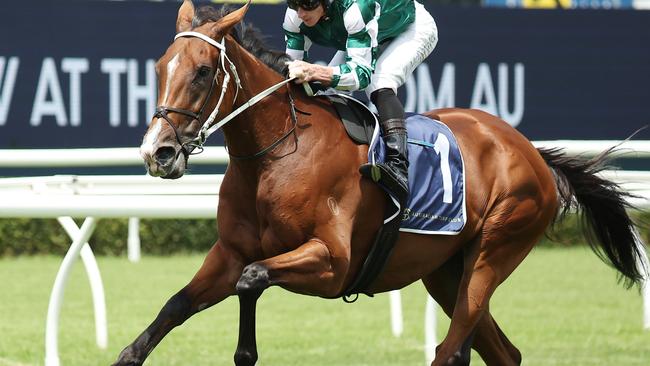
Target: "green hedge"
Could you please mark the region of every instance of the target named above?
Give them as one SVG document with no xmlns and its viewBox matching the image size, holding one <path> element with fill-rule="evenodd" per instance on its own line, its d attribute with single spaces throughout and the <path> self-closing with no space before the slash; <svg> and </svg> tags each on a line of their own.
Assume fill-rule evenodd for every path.
<svg viewBox="0 0 650 366">
<path fill-rule="evenodd" d="M 567 215 L 565 218 L 555 225 L 549 230 L 548 229 L 542 245 L 557 246 L 572 246 L 578 244 L 585 244 L 584 236 L 580 230 L 578 230 L 578 221 L 579 219 L 577 215 Z M 631 215 L 637 226 L 640 235 L 646 245 L 650 243 L 650 211 L 646 211 L 642 212 L 635 212 Z"/>
<path fill-rule="evenodd" d="M 218 237 L 215 219 L 195 220 L 144 220 L 140 221 L 140 233 L 142 254 L 167 255 L 178 253 L 206 252 L 214 243 Z M 39 254 L 65 254 L 70 244 L 70 240 L 65 232 L 55 219 L 0 219 L 0 256 L 30 255 Z M 127 248 L 128 219 L 100 219 L 90 242 L 96 255 L 125 255 Z M 558 246 L 570 246 L 584 243 L 584 238 L 577 228 L 577 219 L 575 215 L 568 217 L 548 233 L 548 237 L 543 240 L 541 245 Z M 636 221 L 642 223 L 640 232 L 646 243 L 650 243 L 650 211 L 633 215 Z"/>
<path fill-rule="evenodd" d="M 214 243 L 218 237 L 215 219 L 195 220 L 148 220 L 142 219 L 140 223 L 140 234 L 142 254 L 168 255 L 177 253 L 206 252 Z M 64 254 L 70 246 L 71 241 L 63 229 L 55 219 L 0 219 L 0 256 L 28 255 L 39 254 Z M 128 219 L 100 219 L 89 243 L 96 255 L 125 255 L 127 250 Z M 82 221 L 76 220 L 79 225 Z"/>
</svg>

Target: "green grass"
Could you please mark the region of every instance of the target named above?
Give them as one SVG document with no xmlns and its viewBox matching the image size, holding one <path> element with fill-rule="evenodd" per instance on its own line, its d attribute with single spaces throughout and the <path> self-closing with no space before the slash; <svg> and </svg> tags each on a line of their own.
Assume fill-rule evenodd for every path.
<svg viewBox="0 0 650 366">
<path fill-rule="evenodd" d="M 602 263 L 586 248 L 558 249 L 541 248 L 534 251 L 514 274 L 497 291 L 491 304 L 491 310 L 507 335 L 522 351 L 525 365 L 650 365 L 650 331 L 642 331 L 642 299 L 635 289 L 628 291 L 616 284 L 614 272 Z M 394 338 L 390 331 L 388 297 L 380 294 L 374 298 L 361 297 L 357 303 L 349 305 L 339 300 L 325 300 L 292 294 L 280 289 L 271 289 L 264 293 L 258 307 L 258 344 L 261 365 L 423 365 L 423 321 L 425 293 L 421 284 L 417 283 L 402 291 L 405 331 L 401 338 Z M 107 365 L 113 361 L 121 349 L 146 327 L 169 296 L 189 280 L 202 261 L 202 256 L 145 257 L 141 263 L 133 264 L 122 258 L 100 257 L 98 261 L 105 286 L 109 328 L 109 348 L 101 351 L 95 345 L 91 294 L 83 266 L 77 262 L 68 284 L 60 321 L 59 346 L 62 365 Z M 44 357 L 44 329 L 48 297 L 61 257 L 21 257 L 0 260 L 0 365 L 42 365 Z M 230 365 L 236 344 L 238 324 L 238 305 L 235 297 L 193 317 L 166 337 L 148 359 L 147 365 Z M 443 338 L 449 324 L 446 316 L 439 311 L 438 337 Z M 482 364 L 475 355 L 475 364 Z"/>
</svg>

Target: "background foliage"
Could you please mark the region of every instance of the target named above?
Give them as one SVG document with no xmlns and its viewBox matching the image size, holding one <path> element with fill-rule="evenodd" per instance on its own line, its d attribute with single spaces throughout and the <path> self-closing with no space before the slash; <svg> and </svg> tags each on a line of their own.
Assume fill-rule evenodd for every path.
<svg viewBox="0 0 650 366">
<path fill-rule="evenodd" d="M 140 224 L 140 235 L 142 252 L 151 255 L 168 255 L 180 253 L 205 253 L 213 245 L 217 238 L 216 219 L 190 220 L 149 220 L 141 219 Z M 0 224 L 0 256 L 32 255 L 37 254 L 65 254 L 70 245 L 71 241 L 63 229 L 55 219 L 1 219 Z M 90 241 L 93 251 L 97 255 L 125 255 L 127 250 L 128 219 L 100 219 Z M 78 225 L 82 222 L 77 220 Z"/>
<path fill-rule="evenodd" d="M 218 237 L 215 219 L 189 220 L 143 220 L 140 224 L 140 233 L 142 252 L 151 255 L 169 255 L 183 253 L 205 253 L 214 243 Z M 0 256 L 32 255 L 39 254 L 65 254 L 70 244 L 70 239 L 55 219 L 0 219 Z M 103 219 L 98 221 L 97 227 L 90 240 L 94 253 L 100 255 L 122 256 L 126 254 L 127 247 L 128 219 Z M 548 237 L 543 240 L 541 246 L 566 246 L 581 245 L 584 241 L 583 235 L 577 228 L 578 219 L 574 214 L 567 217 L 555 226 L 554 230 L 548 232 Z M 640 226 L 640 232 L 646 244 L 650 242 L 650 212 L 639 212 L 634 215 Z M 78 225 L 82 222 L 77 220 Z"/>
</svg>

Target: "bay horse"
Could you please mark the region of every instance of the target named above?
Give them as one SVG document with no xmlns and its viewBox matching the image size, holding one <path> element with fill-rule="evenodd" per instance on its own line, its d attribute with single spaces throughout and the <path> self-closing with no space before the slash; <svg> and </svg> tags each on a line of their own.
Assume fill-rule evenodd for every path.
<svg viewBox="0 0 650 366">
<path fill-rule="evenodd" d="M 241 23 L 250 3 L 232 12 L 202 8 L 195 11 L 192 1 L 183 1 L 176 22 L 177 37 L 157 63 L 159 106 L 142 141 L 141 153 L 150 175 L 177 179 L 184 174 L 190 153 L 202 144 L 202 123 L 242 111 L 222 128 L 231 159 L 220 188 L 217 220 L 219 237 L 191 282 L 170 298 L 150 326 L 120 353 L 115 365 L 140 365 L 167 333 L 193 315 L 235 294 L 240 300 L 239 340 L 233 360 L 237 366 L 254 365 L 258 357 L 255 334 L 256 302 L 266 288 L 275 285 L 296 293 L 329 298 L 340 297 L 358 274 L 383 219 L 386 202 L 385 194 L 376 184 L 360 175 L 358 167 L 367 161 L 367 146 L 351 142 L 329 101 L 308 96 L 300 85 L 283 83 L 286 54 L 265 49 L 258 32 Z M 626 194 L 613 183 L 596 176 L 606 154 L 588 162 L 564 155 L 561 151 L 536 149 L 524 136 L 498 117 L 476 110 L 451 108 L 431 111 L 424 114 L 445 123 L 456 136 L 466 164 L 466 225 L 458 235 L 430 235 L 402 232 L 383 270 L 366 291 L 371 294 L 402 288 L 419 279 L 452 320 L 446 336 L 438 348 L 432 365 L 468 365 L 470 348 L 474 348 L 488 365 L 520 365 L 521 353 L 506 337 L 489 311 L 489 301 L 497 286 L 507 279 L 562 211 L 577 206 L 586 218 L 586 232 L 593 249 L 606 262 L 618 270 L 629 287 L 644 277 L 636 264 L 641 254 L 635 239 L 633 224 L 627 213 Z M 254 97 L 272 85 L 282 85 L 265 97 Z"/>
</svg>

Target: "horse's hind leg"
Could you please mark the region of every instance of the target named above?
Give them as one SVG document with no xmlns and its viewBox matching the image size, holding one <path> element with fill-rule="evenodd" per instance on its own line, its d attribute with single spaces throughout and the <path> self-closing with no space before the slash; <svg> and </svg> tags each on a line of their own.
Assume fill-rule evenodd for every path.
<svg viewBox="0 0 650 366">
<path fill-rule="evenodd" d="M 142 365 L 148 355 L 163 338 L 167 334 L 175 327 L 181 324 L 194 314 L 222 300 L 228 296 L 234 294 L 235 283 L 243 267 L 230 252 L 225 249 L 218 243 L 212 247 L 203 264 L 190 283 L 170 298 L 160 311 L 158 315 L 145 331 L 138 336 L 135 341 L 125 348 L 120 354 L 114 365 L 129 366 Z"/>
<path fill-rule="evenodd" d="M 522 361 L 522 357 L 520 351 L 513 345 L 500 328 L 488 310 L 480 320 L 475 329 L 477 336 L 474 341 L 474 347 L 487 365 L 508 365 L 500 361 L 505 359 L 505 355 L 504 350 L 509 356 L 513 365 L 520 365 Z"/>
<path fill-rule="evenodd" d="M 521 355 L 519 351 L 508 339 L 499 328 L 487 308 L 483 315 L 479 320 L 471 336 L 466 339 L 459 353 L 458 365 L 468 365 L 470 361 L 471 346 L 479 353 L 487 365 L 519 365 L 521 361 Z M 462 254 L 459 253 L 422 280 L 427 290 L 443 309 L 448 316 L 452 316 L 458 291 L 458 287 L 463 273 L 463 265 Z"/>
<path fill-rule="evenodd" d="M 531 199 L 512 198 L 500 202 L 498 207 L 493 208 L 477 238 L 465 247 L 463 261 L 463 274 L 458 289 L 458 293 L 448 333 L 440 348 L 432 365 L 454 364 L 457 355 L 463 344 L 487 311 L 490 298 L 498 285 L 505 280 L 527 255 L 544 231 L 552 217 L 553 212 L 540 210 L 537 202 Z"/>
</svg>

